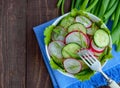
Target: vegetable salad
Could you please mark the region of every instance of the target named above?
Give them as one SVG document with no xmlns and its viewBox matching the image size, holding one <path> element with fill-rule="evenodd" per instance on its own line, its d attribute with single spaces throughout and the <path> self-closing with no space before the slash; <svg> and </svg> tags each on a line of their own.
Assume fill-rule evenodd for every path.
<svg viewBox="0 0 120 88">
<path fill-rule="evenodd" d="M 112 57 L 111 52 L 111 46 L 110 42 L 111 42 L 110 34 L 109 30 L 105 27 L 102 27 L 103 23 L 101 20 L 98 22 L 93 21 L 88 15 L 88 14 L 82 11 L 72 11 L 72 12 L 63 18 L 56 26 L 54 25 L 52 25 L 46 28 L 45 32 L 44 30 L 45 39 L 45 43 L 47 46 L 47 50 L 49 54 L 50 58 L 50 63 L 52 67 L 52 68 L 57 69 L 64 73 L 67 73 L 73 76 L 78 79 L 83 81 L 89 79 L 94 73 L 82 60 L 77 53 L 79 50 L 86 49 L 90 50 L 97 59 L 103 64 L 107 61 L 106 60 L 111 58 Z"/>
</svg>

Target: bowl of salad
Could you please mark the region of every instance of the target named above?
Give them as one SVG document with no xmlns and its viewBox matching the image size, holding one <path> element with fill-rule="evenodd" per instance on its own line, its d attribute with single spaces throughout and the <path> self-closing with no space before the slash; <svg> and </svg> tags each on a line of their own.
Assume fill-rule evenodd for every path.
<svg viewBox="0 0 120 88">
<path fill-rule="evenodd" d="M 77 53 L 79 51 L 83 49 L 87 49 L 91 51 L 96 58 L 100 61 L 102 65 L 104 65 L 106 61 L 112 57 L 111 51 L 112 47 L 112 42 L 109 29 L 106 26 L 101 19 L 90 13 L 84 11 L 72 10 L 72 11 L 63 15 L 56 19 L 56 20 L 53 24 L 46 28 L 44 32 L 45 38 L 45 45 L 47 56 L 50 62 L 50 64 L 52 68 L 57 70 L 63 74 L 67 76 L 76 78 L 82 81 L 87 80 L 94 74 L 96 73 L 90 69 L 82 60 Z"/>
</svg>

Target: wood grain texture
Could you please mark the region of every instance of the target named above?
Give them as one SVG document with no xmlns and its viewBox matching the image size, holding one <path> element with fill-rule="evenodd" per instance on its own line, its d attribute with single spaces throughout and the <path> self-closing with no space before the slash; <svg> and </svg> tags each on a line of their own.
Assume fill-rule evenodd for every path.
<svg viewBox="0 0 120 88">
<path fill-rule="evenodd" d="M 42 24 L 42 23 L 54 18 L 58 16 L 58 10 L 55 5 L 56 4 L 55 0 L 28 0 L 27 21 L 27 88 L 41 88 L 39 87 L 48 88 L 52 88 L 52 84 L 46 68 L 40 51 L 34 34 L 32 28 L 37 25 Z M 54 5 L 49 5 L 51 3 Z"/>
<path fill-rule="evenodd" d="M 38 47 L 38 45 L 35 38 L 34 34 L 32 30 L 33 27 L 37 25 L 41 24 L 54 18 L 59 16 L 60 14 L 59 10 L 56 7 L 57 0 L 28 0 L 27 21 L 27 88 L 41 88 L 39 87 L 46 88 L 51 88 L 53 87 L 49 76 L 48 73 L 48 72 L 45 66 L 42 55 Z M 69 5 L 69 0 L 68 2 L 69 6 L 68 4 L 67 6 L 66 4 L 66 7 L 69 7 L 70 3 Z M 66 11 L 68 10 L 67 8 Z"/>
<path fill-rule="evenodd" d="M 0 63 L 1 66 L 0 67 L 1 76 L 0 80 L 1 80 L 0 88 L 25 88 L 25 78 L 26 66 L 25 68 L 26 60 L 26 14 L 25 16 L 26 8 L 26 1 L 24 0 L 1 0 L 0 2 L 2 3 L 1 8 L 0 19 L 1 17 L 0 22 L 1 22 L 0 29 Z"/>
</svg>

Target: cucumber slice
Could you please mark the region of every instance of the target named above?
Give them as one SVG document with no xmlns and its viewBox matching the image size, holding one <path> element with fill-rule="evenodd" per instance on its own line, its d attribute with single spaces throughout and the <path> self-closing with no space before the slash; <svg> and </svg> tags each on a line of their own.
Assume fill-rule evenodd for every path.
<svg viewBox="0 0 120 88">
<path fill-rule="evenodd" d="M 96 31 L 94 35 L 94 39 L 93 39 L 95 44 L 99 47 L 105 47 L 109 44 L 110 40 L 108 33 L 101 29 L 100 29 Z"/>
<path fill-rule="evenodd" d="M 86 34 L 86 29 L 82 24 L 78 23 L 76 23 L 72 24 L 72 25 L 68 27 L 68 32 L 75 31 L 76 30 L 81 31 Z"/>
<path fill-rule="evenodd" d="M 76 73 L 80 72 L 80 71 L 82 67 L 81 63 L 77 60 L 75 59 L 70 58 L 65 60 L 64 59 L 63 65 L 64 63 L 64 67 L 67 72 L 72 74 L 76 74 Z"/>
<path fill-rule="evenodd" d="M 68 43 L 70 44 L 65 45 L 62 50 L 62 54 L 64 58 L 71 58 L 69 57 L 75 58 L 79 58 L 78 54 L 77 56 L 77 51 L 81 48 L 78 44 L 74 43 Z"/>
<path fill-rule="evenodd" d="M 69 28 L 67 27 L 74 23 L 74 18 L 69 16 L 68 16 L 64 18 L 63 18 L 60 23 L 60 27 L 61 26 L 65 28 Z"/>
</svg>

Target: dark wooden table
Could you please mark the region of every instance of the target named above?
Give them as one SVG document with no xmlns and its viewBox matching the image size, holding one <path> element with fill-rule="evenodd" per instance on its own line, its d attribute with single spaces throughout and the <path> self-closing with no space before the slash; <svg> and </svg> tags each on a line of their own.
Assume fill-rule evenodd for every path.
<svg viewBox="0 0 120 88">
<path fill-rule="evenodd" d="M 57 0 L 0 0 L 0 88 L 52 88 L 52 84 L 50 78 L 50 77 L 44 63 L 43 58 L 40 51 L 33 31 L 33 27 L 43 23 L 52 19 L 60 15 L 60 12 L 56 7 Z M 70 0 L 66 0 L 66 7 L 65 11 L 67 12 L 70 4 L 69 3 Z"/>
<path fill-rule="evenodd" d="M 44 63 L 43 58 L 39 49 L 35 36 L 33 32 L 33 27 L 43 23 L 52 19 L 60 15 L 60 12 L 56 7 L 57 0 L 0 0 L 0 88 L 53 88 L 50 78 L 50 77 Z M 69 0 L 66 0 L 65 11 L 66 12 L 70 11 L 67 9 L 70 8 L 70 4 Z"/>
</svg>

